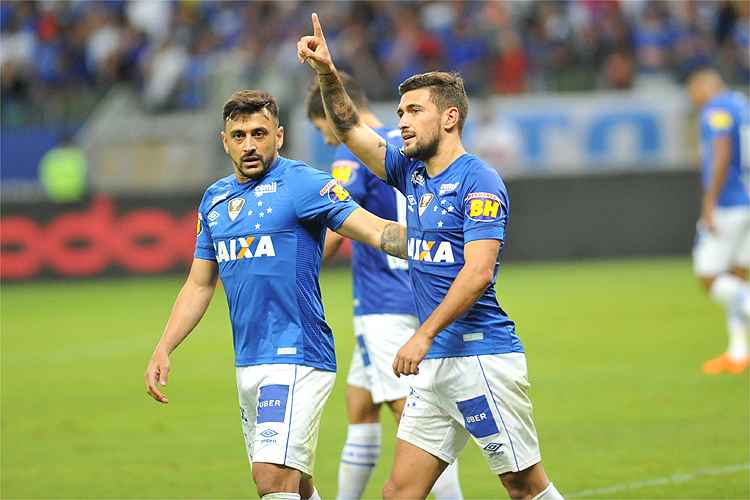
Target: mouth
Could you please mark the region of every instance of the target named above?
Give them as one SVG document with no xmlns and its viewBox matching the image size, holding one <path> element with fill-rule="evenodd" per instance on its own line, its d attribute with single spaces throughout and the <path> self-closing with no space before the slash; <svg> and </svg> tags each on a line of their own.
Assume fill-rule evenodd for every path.
<svg viewBox="0 0 750 500">
<path fill-rule="evenodd" d="M 401 135 L 403 140 L 405 144 L 409 141 L 415 139 L 416 135 L 416 134 L 412 132 L 408 132 L 404 131 Z"/>
<path fill-rule="evenodd" d="M 256 156 L 250 156 L 248 157 L 244 157 L 241 161 L 243 165 L 250 167 L 258 167 L 261 162 L 261 158 Z"/>
</svg>

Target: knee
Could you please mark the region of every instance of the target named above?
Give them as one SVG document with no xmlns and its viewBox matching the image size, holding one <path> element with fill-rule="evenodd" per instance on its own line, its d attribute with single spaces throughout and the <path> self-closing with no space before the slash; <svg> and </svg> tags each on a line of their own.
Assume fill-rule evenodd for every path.
<svg viewBox="0 0 750 500">
<path fill-rule="evenodd" d="M 396 482 L 389 478 L 385 483 L 383 487 L 382 495 L 384 500 L 389 500 L 398 498 L 398 488 Z"/>
<path fill-rule="evenodd" d="M 517 499 L 532 498 L 532 484 L 522 476 L 518 474 L 511 473 L 506 475 L 502 478 L 502 482 L 508 494 L 511 499 Z"/>
<path fill-rule="evenodd" d="M 260 497 L 268 494 L 282 492 L 298 492 L 300 484 L 299 476 L 272 465 L 268 464 L 253 464 L 252 476 L 255 483 L 257 492 Z"/>
</svg>

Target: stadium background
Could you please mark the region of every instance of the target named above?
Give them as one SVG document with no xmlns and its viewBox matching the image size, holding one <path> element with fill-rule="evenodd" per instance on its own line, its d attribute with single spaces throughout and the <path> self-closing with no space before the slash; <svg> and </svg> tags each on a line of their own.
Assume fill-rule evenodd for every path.
<svg viewBox="0 0 750 500">
<path fill-rule="evenodd" d="M 497 290 L 527 346 L 536 412 L 546 466 L 563 494 L 592 498 L 748 498 L 750 494 L 750 389 L 747 376 L 708 378 L 699 373 L 700 362 L 724 348 L 722 312 L 703 297 L 692 277 L 689 256 L 699 199 L 695 116 L 680 86 L 689 69 L 711 62 L 734 88 L 748 90 L 748 2 L 668 2 L 569 0 L 560 2 L 208 2 L 193 1 L 0 2 L 0 55 L 2 90 L 0 262 L 2 366 L 1 498 L 231 498 L 253 496 L 238 423 L 226 306 L 219 291 L 205 320 L 175 355 L 168 407 L 158 407 L 143 394 L 141 375 L 192 256 L 196 204 L 205 186 L 231 171 L 217 140 L 222 102 L 236 88 L 264 88 L 278 97 L 287 134 L 284 153 L 325 169 L 332 154 L 305 120 L 302 98 L 312 72 L 296 63 L 295 44 L 315 9 L 321 17 L 337 64 L 365 85 L 378 116 L 395 125 L 396 85 L 407 75 L 436 68 L 462 71 L 472 100 L 465 138 L 468 148 L 497 166 L 508 183 L 513 205 L 510 237 Z M 317 478 L 324 499 L 333 496 L 338 457 L 344 438 L 343 388 L 352 347 L 349 272 L 345 265 L 326 269 L 321 278 L 327 313 L 336 335 L 340 372 L 335 392 L 326 408 L 318 451 Z M 499 484 L 469 445 L 460 464 L 466 498 L 498 498 Z M 367 494 L 376 498 L 389 466 L 393 443 L 389 439 Z"/>
</svg>

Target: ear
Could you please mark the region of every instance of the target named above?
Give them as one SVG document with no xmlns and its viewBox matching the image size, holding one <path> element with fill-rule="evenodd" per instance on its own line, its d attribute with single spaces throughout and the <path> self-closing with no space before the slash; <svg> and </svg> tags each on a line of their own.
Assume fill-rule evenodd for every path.
<svg viewBox="0 0 750 500">
<path fill-rule="evenodd" d="M 227 137 L 224 131 L 220 131 L 219 137 L 222 143 L 223 147 L 224 150 L 226 154 L 229 154 L 229 150 L 227 141 L 228 141 Z"/>
<path fill-rule="evenodd" d="M 448 107 L 443 113 L 443 126 L 444 130 L 448 132 L 452 131 L 456 126 L 457 128 L 460 118 L 460 113 L 457 107 Z"/>
<path fill-rule="evenodd" d="M 283 126 L 278 126 L 276 134 L 276 139 L 277 145 L 276 149 L 279 150 L 283 147 L 284 141 L 284 130 Z"/>
</svg>

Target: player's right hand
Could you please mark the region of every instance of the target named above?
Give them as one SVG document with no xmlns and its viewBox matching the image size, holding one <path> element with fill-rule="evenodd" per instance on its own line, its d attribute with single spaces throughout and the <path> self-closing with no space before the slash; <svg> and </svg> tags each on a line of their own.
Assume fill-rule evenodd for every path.
<svg viewBox="0 0 750 500">
<path fill-rule="evenodd" d="M 313 36 L 302 36 L 297 44 L 298 54 L 298 59 L 300 63 L 306 62 L 319 74 L 331 73 L 335 71 L 330 53 L 329 52 L 323 31 L 316 13 L 312 13 Z"/>
<path fill-rule="evenodd" d="M 144 376 L 147 393 L 157 401 L 164 404 L 168 403 L 168 398 L 159 389 L 157 385 L 166 386 L 168 380 L 168 376 L 170 365 L 169 356 L 163 351 L 157 349 L 150 360 Z"/>
</svg>

